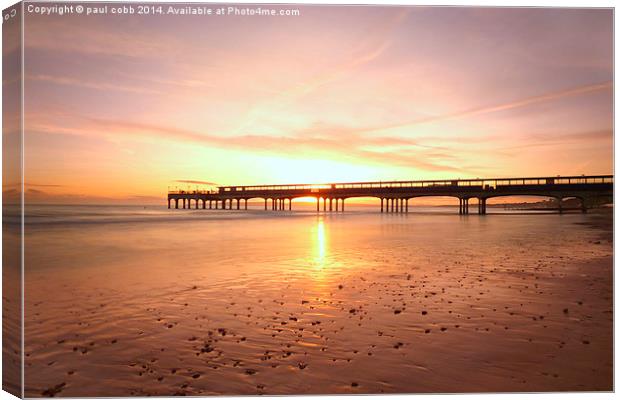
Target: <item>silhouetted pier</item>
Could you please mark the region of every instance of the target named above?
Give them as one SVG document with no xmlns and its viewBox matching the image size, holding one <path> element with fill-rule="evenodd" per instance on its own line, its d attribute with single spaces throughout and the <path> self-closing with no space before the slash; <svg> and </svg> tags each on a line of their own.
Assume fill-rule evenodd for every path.
<svg viewBox="0 0 620 400">
<path fill-rule="evenodd" d="M 168 208 L 194 208 L 198 209 L 247 210 L 249 200 L 256 199 L 264 200 L 264 210 L 292 210 L 292 199 L 312 197 L 316 198 L 316 211 L 332 212 L 345 211 L 345 200 L 352 198 L 371 197 L 380 199 L 380 212 L 408 213 L 410 200 L 419 197 L 456 197 L 459 202 L 459 214 L 469 214 L 469 204 L 471 199 L 477 200 L 478 214 L 486 214 L 488 199 L 505 196 L 538 196 L 557 199 L 559 212 L 563 212 L 562 201 L 571 198 L 579 199 L 580 209 L 584 212 L 601 198 L 613 197 L 613 175 L 596 175 L 594 176 L 569 176 L 517 178 L 468 179 L 341 183 L 321 184 L 261 185 L 233 186 L 223 186 L 211 191 L 169 191 L 168 196 Z"/>
</svg>

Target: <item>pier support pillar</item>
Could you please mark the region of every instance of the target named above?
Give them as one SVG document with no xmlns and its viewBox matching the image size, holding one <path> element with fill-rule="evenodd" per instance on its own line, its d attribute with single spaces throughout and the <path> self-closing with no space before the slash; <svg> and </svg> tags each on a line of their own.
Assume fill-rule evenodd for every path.
<svg viewBox="0 0 620 400">
<path fill-rule="evenodd" d="M 268 199 L 265 199 L 264 202 L 264 210 L 267 210 L 268 203 Z"/>
<path fill-rule="evenodd" d="M 558 209 L 560 214 L 564 213 L 563 212 L 562 198 L 558 198 Z"/>
<path fill-rule="evenodd" d="M 405 200 L 405 212 L 408 213 L 408 203 L 409 199 L 407 197 Z"/>
<path fill-rule="evenodd" d="M 479 198 L 478 201 L 478 214 L 481 215 L 485 215 L 486 213 L 486 199 L 484 198 Z"/>
<path fill-rule="evenodd" d="M 168 199 L 168 209 L 172 208 L 171 207 L 171 201 L 170 200 L 172 199 Z"/>
<path fill-rule="evenodd" d="M 202 209 L 206 209 L 206 199 L 203 199 L 202 202 Z"/>
<path fill-rule="evenodd" d="M 345 199 L 343 199 L 345 198 L 341 199 L 341 210 L 343 213 L 345 209 L 344 207 L 345 203 Z"/>
<path fill-rule="evenodd" d="M 293 210 L 292 209 L 292 199 L 289 199 L 289 211 Z"/>
<path fill-rule="evenodd" d="M 320 208 L 320 198 L 318 197 L 316 198 L 317 202 L 316 205 L 316 209 L 317 213 L 319 212 Z"/>
<path fill-rule="evenodd" d="M 329 211 L 332 212 L 333 210 L 333 200 L 331 197 L 329 200 Z"/>
<path fill-rule="evenodd" d="M 177 199 L 175 199 L 175 209 L 178 209 L 179 207 L 179 200 Z"/>
<path fill-rule="evenodd" d="M 384 199 L 382 198 L 380 198 L 380 212 L 383 213 L 384 211 Z"/>
<path fill-rule="evenodd" d="M 326 211 L 327 203 L 327 199 L 325 198 L 323 198 L 323 209 L 324 213 Z"/>
<path fill-rule="evenodd" d="M 247 210 L 248 208 L 248 199 L 244 199 L 244 209 Z"/>
</svg>

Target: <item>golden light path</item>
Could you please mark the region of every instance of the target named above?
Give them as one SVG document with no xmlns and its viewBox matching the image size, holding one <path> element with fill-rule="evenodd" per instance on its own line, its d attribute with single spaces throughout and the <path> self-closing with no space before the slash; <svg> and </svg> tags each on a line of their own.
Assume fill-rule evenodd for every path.
<svg viewBox="0 0 620 400">
<path fill-rule="evenodd" d="M 311 260 L 308 271 L 311 279 L 313 282 L 316 289 L 323 286 L 330 268 L 328 268 L 329 261 L 328 252 L 328 240 L 327 238 L 325 224 L 322 216 L 317 218 L 317 220 L 312 229 L 310 238 L 311 242 Z"/>
<path fill-rule="evenodd" d="M 324 221 L 320 217 L 316 226 L 316 245 L 315 243 L 316 251 L 316 256 L 315 260 L 316 262 L 316 266 L 322 269 L 324 266 L 324 262 L 326 254 L 326 241 Z"/>
</svg>

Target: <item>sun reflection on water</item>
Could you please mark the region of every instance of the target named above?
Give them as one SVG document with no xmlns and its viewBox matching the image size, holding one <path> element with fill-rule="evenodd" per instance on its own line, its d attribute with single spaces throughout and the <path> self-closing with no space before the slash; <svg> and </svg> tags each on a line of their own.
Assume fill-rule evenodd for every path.
<svg viewBox="0 0 620 400">
<path fill-rule="evenodd" d="M 314 226 L 311 233 L 312 253 L 310 275 L 310 280 L 315 291 L 317 291 L 317 296 L 321 297 L 327 293 L 326 285 L 328 285 L 328 273 L 331 268 L 327 268 L 330 263 L 328 251 L 328 236 L 323 218 L 319 217 Z"/>
<path fill-rule="evenodd" d="M 317 223 L 315 230 L 314 238 L 315 258 L 315 262 L 316 268 L 321 269 L 325 266 L 326 252 L 326 238 L 324 222 L 322 218 L 320 218 Z"/>
</svg>

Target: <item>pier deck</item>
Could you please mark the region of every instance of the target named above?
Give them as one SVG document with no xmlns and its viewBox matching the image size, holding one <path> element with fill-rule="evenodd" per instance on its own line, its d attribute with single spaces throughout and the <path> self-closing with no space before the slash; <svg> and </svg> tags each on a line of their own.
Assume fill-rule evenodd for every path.
<svg viewBox="0 0 620 400">
<path fill-rule="evenodd" d="M 583 212 L 596 203 L 598 199 L 613 196 L 613 175 L 594 175 L 590 176 L 572 176 L 509 178 L 434 180 L 376 182 L 362 182 L 314 184 L 222 186 L 213 191 L 169 191 L 168 196 L 168 208 L 192 208 L 192 202 L 196 209 L 211 209 L 234 210 L 247 209 L 248 201 L 254 199 L 264 199 L 264 210 L 292 210 L 292 199 L 312 197 L 316 199 L 316 211 L 344 211 L 345 200 L 352 198 L 373 197 L 380 199 L 380 212 L 408 212 L 410 198 L 438 196 L 459 198 L 459 214 L 469 214 L 469 203 L 471 199 L 477 199 L 478 214 L 486 214 L 487 199 L 505 196 L 538 196 L 558 199 L 558 209 L 562 213 L 562 199 L 575 198 L 579 200 Z"/>
</svg>

